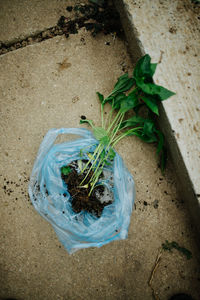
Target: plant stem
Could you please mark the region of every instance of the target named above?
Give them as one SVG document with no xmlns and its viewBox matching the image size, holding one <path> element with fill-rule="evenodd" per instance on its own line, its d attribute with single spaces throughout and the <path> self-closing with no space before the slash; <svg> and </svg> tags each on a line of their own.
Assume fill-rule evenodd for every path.
<svg viewBox="0 0 200 300">
<path fill-rule="evenodd" d="M 95 150 L 92 156 L 92 158 L 90 158 L 84 167 L 81 172 L 81 174 L 86 170 L 89 164 L 92 160 L 98 151 L 100 147 L 100 145 L 99 143 Z"/>
<path fill-rule="evenodd" d="M 114 140 L 114 144 L 113 142 L 112 147 L 114 147 L 121 139 L 125 137 L 131 133 L 134 134 L 134 132 L 140 129 L 142 129 L 142 127 L 137 127 L 133 129 L 131 129 L 122 134 Z"/>
<path fill-rule="evenodd" d="M 104 146 L 102 144 L 98 144 L 100 145 L 96 148 L 100 148 L 99 149 L 98 151 L 95 159 L 91 165 L 91 166 L 88 171 L 86 175 L 80 184 L 81 185 L 82 185 L 88 176 L 91 171 L 95 165 L 95 164 L 97 161 L 100 155 L 103 150 Z M 92 158 L 88 161 L 90 162 L 92 159 Z M 103 146 L 103 148 L 101 147 Z M 94 158 L 94 155 L 93 156 Z"/>
<path fill-rule="evenodd" d="M 109 124 L 109 126 L 107 130 L 107 132 L 108 134 L 118 119 L 120 114 L 122 113 L 119 111 L 118 112 L 114 118 L 111 124 Z"/>
<path fill-rule="evenodd" d="M 107 158 L 102 158 L 104 159 L 100 159 L 97 166 L 96 167 L 94 172 L 90 180 L 90 183 L 92 181 L 98 171 L 100 166 L 101 166 L 102 162 Z M 105 153 L 108 149 L 111 143 L 110 141 L 109 144 L 106 146 L 105 151 Z M 104 145 L 103 148 L 101 152 L 104 150 Z"/>
<path fill-rule="evenodd" d="M 104 164 L 105 166 L 105 161 L 106 161 L 108 157 L 108 152 L 105 158 L 105 159 L 102 160 L 102 164 L 100 170 L 97 171 L 99 171 L 99 175 L 95 177 L 95 179 L 92 183 L 91 190 L 90 188 L 89 196 L 90 196 L 95 186 L 95 185 L 97 182 L 103 170 Z"/>
<path fill-rule="evenodd" d="M 118 125 L 114 128 L 113 133 L 110 138 L 111 140 L 111 144 L 113 142 L 114 138 L 118 132 L 121 124 L 123 120 L 124 116 L 124 113 L 121 113 L 121 114 L 118 121 Z"/>
<path fill-rule="evenodd" d="M 113 142 L 116 135 L 117 134 L 124 117 L 124 113 L 118 112 L 118 113 L 115 117 L 112 123 L 107 130 L 108 133 L 110 128 L 111 129 L 117 122 L 117 125 L 112 133 L 110 137 L 110 140 L 108 144 L 104 150 L 104 145 L 101 145 L 103 146 L 99 148 L 94 162 L 93 161 L 93 166 L 97 161 L 103 150 L 106 152 L 108 151 L 110 146 Z M 92 184 L 89 195 L 90 195 L 94 187 L 100 176 L 106 161 L 109 155 L 107 152 L 107 155 L 102 159 L 100 159 L 91 178 L 90 177 L 90 181 Z M 81 186 L 89 174 L 92 168 L 92 165 L 85 177 L 81 183 Z M 97 175 L 98 174 L 100 175 Z"/>
<path fill-rule="evenodd" d="M 81 151 L 82 153 L 85 149 L 90 148 L 95 145 L 97 144 L 92 144 L 90 145 L 89 145 L 81 149 Z"/>
</svg>

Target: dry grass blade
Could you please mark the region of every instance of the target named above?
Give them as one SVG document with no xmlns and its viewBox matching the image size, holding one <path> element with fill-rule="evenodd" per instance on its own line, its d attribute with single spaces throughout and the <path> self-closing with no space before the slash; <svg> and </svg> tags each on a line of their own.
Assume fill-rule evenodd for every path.
<svg viewBox="0 0 200 300">
<path fill-rule="evenodd" d="M 155 300 L 160 300 L 154 289 L 152 285 L 152 280 L 153 282 L 154 275 L 159 265 L 161 259 L 162 253 L 163 252 L 161 248 L 156 258 L 156 260 L 153 268 L 151 274 L 148 284 L 150 287 L 152 291 L 152 294 Z"/>
</svg>

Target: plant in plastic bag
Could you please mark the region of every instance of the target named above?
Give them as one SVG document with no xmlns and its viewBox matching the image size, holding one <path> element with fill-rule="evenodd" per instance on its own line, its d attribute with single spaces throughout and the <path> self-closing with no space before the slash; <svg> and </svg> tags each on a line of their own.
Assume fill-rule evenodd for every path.
<svg viewBox="0 0 200 300">
<path fill-rule="evenodd" d="M 45 219 L 51 223 L 59 239 L 68 251 L 70 253 L 82 248 L 92 247 L 99 247 L 112 241 L 126 238 L 134 199 L 134 185 L 133 178 L 124 165 L 122 158 L 116 153 L 114 160 L 113 166 L 108 168 L 108 173 L 107 186 L 114 194 L 114 202 L 104 208 L 103 212 L 100 218 L 86 212 L 82 212 L 78 214 L 74 212 L 71 206 L 70 195 L 64 196 L 66 192 L 66 187 L 60 175 L 60 170 L 63 166 L 81 158 L 80 151 L 85 148 L 92 145 L 93 152 L 98 142 L 93 136 L 91 132 L 85 129 L 65 128 L 60 129 L 51 129 L 46 135 L 41 145 L 32 171 L 29 188 L 29 194 L 35 208 Z M 75 134 L 83 137 L 72 141 L 60 144 L 53 144 L 59 134 Z M 114 186 L 110 185 L 109 180 L 109 176 L 114 176 Z"/>
<path fill-rule="evenodd" d="M 122 159 L 114 149 L 115 145 L 123 138 L 130 135 L 134 135 L 149 143 L 157 143 L 157 153 L 163 153 L 164 136 L 157 128 L 151 114 L 158 114 L 158 103 L 173 95 L 174 93 L 160 86 L 155 85 L 152 78 L 156 68 L 156 64 L 150 64 L 150 56 L 146 55 L 138 61 L 131 78 L 126 73 L 118 79 L 111 94 L 106 98 L 101 94 L 97 92 L 101 105 L 101 127 L 96 127 L 92 120 L 81 120 L 81 123 L 88 123 L 92 128 L 93 134 L 88 130 L 71 128 L 51 129 L 46 135 L 41 145 L 32 171 L 29 188 L 29 195 L 36 210 L 47 220 L 52 224 L 59 238 L 70 254 L 79 249 L 93 246 L 99 247 L 112 241 L 127 238 L 128 228 L 134 200 L 134 181 L 124 164 Z M 80 168 L 80 173 L 85 174 L 80 186 L 84 188 L 89 187 L 89 197 L 97 185 L 104 185 L 113 195 L 114 201 L 103 208 L 102 215 L 98 217 L 84 210 L 78 213 L 73 210 L 71 196 L 61 175 L 67 176 L 71 173 L 70 164 L 75 161 L 82 161 L 86 161 L 85 165 Z M 74 134 L 83 137 L 72 141 L 59 144 L 54 143 L 59 134 Z M 148 109 L 148 117 L 144 118 L 138 114 L 143 105 Z M 104 120 L 104 108 L 107 102 L 112 106 L 106 120 Z M 129 110 L 136 112 L 132 117 L 126 118 Z M 107 174 L 101 180 L 102 173 Z M 90 178 L 86 180 L 92 170 Z"/>
</svg>

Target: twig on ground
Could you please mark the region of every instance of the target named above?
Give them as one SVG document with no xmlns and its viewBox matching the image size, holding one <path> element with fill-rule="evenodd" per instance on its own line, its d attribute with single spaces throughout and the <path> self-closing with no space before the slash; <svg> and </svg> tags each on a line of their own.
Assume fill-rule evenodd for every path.
<svg viewBox="0 0 200 300">
<path fill-rule="evenodd" d="M 154 275 L 159 265 L 163 251 L 163 249 L 160 249 L 160 250 L 156 258 L 156 260 L 153 268 L 151 274 L 148 284 L 150 287 L 152 291 L 152 294 L 155 300 L 159 300 L 159 298 L 152 285 L 152 280 L 153 282 Z"/>
</svg>

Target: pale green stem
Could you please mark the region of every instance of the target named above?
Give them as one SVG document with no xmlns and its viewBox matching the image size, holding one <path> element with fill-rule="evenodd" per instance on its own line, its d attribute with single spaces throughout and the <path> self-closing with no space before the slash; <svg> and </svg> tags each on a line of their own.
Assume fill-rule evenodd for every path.
<svg viewBox="0 0 200 300">
<path fill-rule="evenodd" d="M 119 117 L 118 124 L 114 129 L 116 129 L 113 131 L 113 135 L 112 133 L 110 140 L 111 138 L 111 144 L 112 142 L 114 139 L 114 138 L 118 132 L 121 124 L 123 120 L 124 116 L 124 113 L 121 113 L 121 116 Z"/>
<path fill-rule="evenodd" d="M 96 148 L 92 156 L 92 158 L 90 158 L 84 167 L 81 172 L 81 174 L 86 170 L 89 164 L 92 160 L 98 151 L 100 147 L 100 143 Z"/>
<path fill-rule="evenodd" d="M 89 145 L 81 149 L 82 151 L 82 153 L 85 149 L 90 148 L 95 145 L 97 144 L 92 144 L 90 145 Z"/>
<path fill-rule="evenodd" d="M 99 144 L 99 149 L 96 156 L 95 160 L 93 161 L 91 166 L 88 171 L 86 175 L 80 184 L 81 186 L 83 183 L 86 179 L 91 171 L 93 167 L 97 161 L 103 149 L 101 149 L 101 146 L 103 145 Z M 94 155 L 93 156 L 94 158 Z"/>
<path fill-rule="evenodd" d="M 124 115 L 124 113 L 121 113 L 121 116 L 119 118 L 119 123 L 116 128 L 115 132 L 114 132 L 112 136 L 111 134 L 110 140 L 105 150 L 105 152 L 106 152 L 112 143 L 117 133 L 122 121 L 123 121 Z M 108 158 L 108 153 L 106 157 L 106 158 L 103 159 L 99 161 L 97 166 L 96 167 L 94 172 L 90 180 L 90 182 L 92 181 L 99 169 L 99 168 L 104 160 L 106 160 L 107 156 Z"/>
<path fill-rule="evenodd" d="M 90 180 L 90 183 L 92 181 L 98 171 L 101 164 L 104 160 L 105 158 L 101 159 L 100 159 L 98 163 L 92 176 Z M 105 150 L 105 153 L 110 145 L 110 141 Z M 104 146 L 102 150 L 101 153 L 104 149 Z"/>
<path fill-rule="evenodd" d="M 142 127 L 136 127 L 136 128 L 129 130 L 123 134 L 122 134 L 114 140 L 114 143 L 112 145 L 113 148 L 120 140 L 128 135 L 130 134 L 128 133 L 135 133 L 133 132 L 139 130 L 137 129 L 142 129 Z"/>
<path fill-rule="evenodd" d="M 119 110 L 117 114 L 113 120 L 113 121 L 108 128 L 107 131 L 109 133 L 111 129 L 118 120 L 119 117 L 121 113 Z"/>
<path fill-rule="evenodd" d="M 101 173 L 97 176 L 92 184 L 89 194 L 89 196 L 90 196 L 95 186 L 95 185 L 99 178 L 103 170 L 105 163 L 106 159 L 107 161 L 108 155 L 108 153 L 105 158 L 103 163 L 102 164 L 101 169 L 100 167 L 100 172 L 98 173 Z"/>
</svg>

